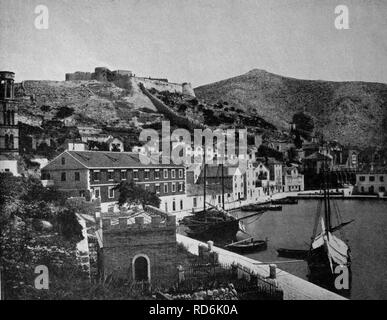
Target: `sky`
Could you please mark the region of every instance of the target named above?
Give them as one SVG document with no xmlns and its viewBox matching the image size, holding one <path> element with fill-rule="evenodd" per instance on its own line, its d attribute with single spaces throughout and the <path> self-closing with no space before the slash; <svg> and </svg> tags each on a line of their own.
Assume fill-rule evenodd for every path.
<svg viewBox="0 0 387 320">
<path fill-rule="evenodd" d="M 189 0 L 0 0 L 0 70 L 14 70 L 16 81 L 31 80 L 64 80 L 65 72 L 92 71 L 98 66 L 104 66 L 114 70 L 119 69 L 132 70 L 136 75 L 167 78 L 173 82 L 191 82 L 195 87 L 242 74 L 256 68 L 293 78 L 341 81 L 367 81 L 387 83 L 387 1 L 383 0 Z M 336 12 L 335 8 L 339 5 L 347 5 L 349 29 L 335 29 Z M 40 14 L 34 12 L 37 5 L 45 5 L 48 10 L 48 29 L 36 29 L 35 20 Z"/>
</svg>

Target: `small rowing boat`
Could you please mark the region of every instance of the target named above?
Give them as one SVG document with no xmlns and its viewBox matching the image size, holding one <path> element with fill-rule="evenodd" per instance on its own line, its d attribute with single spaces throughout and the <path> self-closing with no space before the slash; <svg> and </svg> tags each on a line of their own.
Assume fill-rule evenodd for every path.
<svg viewBox="0 0 387 320">
<path fill-rule="evenodd" d="M 239 253 L 249 253 L 266 250 L 267 248 L 267 244 L 268 240 L 267 239 L 263 240 L 258 240 L 253 238 L 253 237 L 251 238 L 245 239 L 240 241 L 229 244 L 225 246 L 225 248 L 231 251 Z"/>
</svg>

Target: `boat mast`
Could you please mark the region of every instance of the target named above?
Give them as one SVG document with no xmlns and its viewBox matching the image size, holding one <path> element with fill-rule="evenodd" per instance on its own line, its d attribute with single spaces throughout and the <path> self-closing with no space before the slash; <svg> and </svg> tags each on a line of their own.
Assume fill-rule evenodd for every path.
<svg viewBox="0 0 387 320">
<path fill-rule="evenodd" d="M 324 150 L 324 142 L 323 140 L 322 146 L 323 164 L 323 178 L 324 198 L 324 215 L 325 231 L 328 238 L 329 236 L 328 232 L 330 229 L 330 210 L 329 191 L 328 187 L 327 170 L 327 163 L 326 156 Z"/>
<path fill-rule="evenodd" d="M 225 206 L 224 191 L 225 193 L 224 186 L 224 165 L 223 160 L 222 158 L 221 169 L 221 175 L 222 191 L 222 206 L 223 210 L 225 210 Z"/>
<path fill-rule="evenodd" d="M 202 145 L 204 145 L 203 160 L 203 185 L 203 207 L 204 213 L 206 210 L 206 150 L 205 145 L 203 142 Z"/>
</svg>

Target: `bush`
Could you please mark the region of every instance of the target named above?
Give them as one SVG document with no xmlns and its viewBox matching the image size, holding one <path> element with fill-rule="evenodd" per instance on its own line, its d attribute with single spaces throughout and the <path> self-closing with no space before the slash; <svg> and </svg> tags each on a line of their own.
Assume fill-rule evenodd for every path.
<svg viewBox="0 0 387 320">
<path fill-rule="evenodd" d="M 66 106 L 62 106 L 64 107 L 59 107 L 61 108 L 57 111 L 56 116 L 57 118 L 62 119 L 66 118 L 70 116 L 74 113 L 74 109 Z"/>
</svg>

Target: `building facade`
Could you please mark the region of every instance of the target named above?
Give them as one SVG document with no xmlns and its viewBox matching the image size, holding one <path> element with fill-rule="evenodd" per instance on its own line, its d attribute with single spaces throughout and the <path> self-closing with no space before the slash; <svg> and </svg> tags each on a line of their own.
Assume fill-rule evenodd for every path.
<svg viewBox="0 0 387 320">
<path fill-rule="evenodd" d="M 151 216 L 151 223 L 144 223 L 144 217 L 135 217 L 135 224 L 128 224 L 128 217 L 119 217 L 119 225 L 112 225 L 111 219 L 107 218 L 103 219 L 103 270 L 104 278 L 111 277 L 126 280 L 132 283 L 148 283 L 155 287 L 162 286 L 171 286 L 177 281 L 177 264 L 176 216 L 167 216 L 166 221 L 162 221 L 161 216 Z"/>
<path fill-rule="evenodd" d="M 15 175 L 18 175 L 17 164 L 17 157 L 19 153 L 19 133 L 17 113 L 17 106 L 14 97 L 14 78 L 15 74 L 13 72 L 5 71 L 0 71 L 0 157 L 0 172 L 9 172 Z"/>
<path fill-rule="evenodd" d="M 285 167 L 284 169 L 283 182 L 283 191 L 286 192 L 303 191 L 304 189 L 304 177 L 303 175 L 299 173 L 298 168 L 293 166 L 294 167 Z"/>
<path fill-rule="evenodd" d="M 133 181 L 148 191 L 156 193 L 161 200 L 160 208 L 167 212 L 177 212 L 185 209 L 182 201 L 185 196 L 185 170 L 184 166 L 168 165 L 143 165 L 140 160 L 139 155 L 134 153 L 124 152 L 84 151 L 65 151 L 54 159 L 42 169 L 42 181 L 50 181 L 48 184 L 56 187 L 70 196 L 76 197 L 80 196 L 90 200 L 100 199 L 102 211 L 106 211 L 110 208 L 116 209 L 116 203 L 118 199 L 118 192 L 114 190 L 114 187 L 123 181 Z"/>
<path fill-rule="evenodd" d="M 373 194 L 379 194 L 377 193 L 385 194 L 387 189 L 387 173 L 376 173 L 369 172 L 365 173 L 357 173 L 356 176 L 356 191 L 360 193 Z"/>
</svg>

